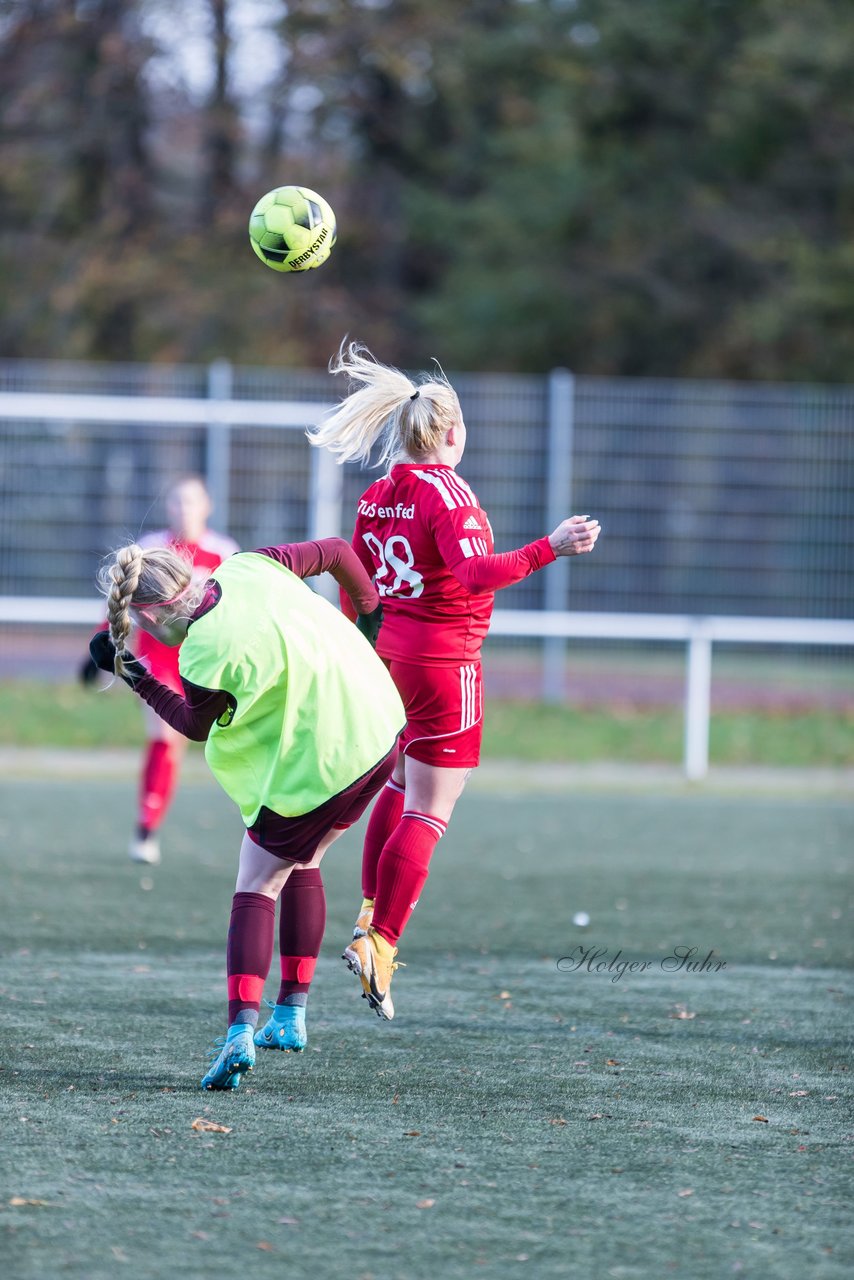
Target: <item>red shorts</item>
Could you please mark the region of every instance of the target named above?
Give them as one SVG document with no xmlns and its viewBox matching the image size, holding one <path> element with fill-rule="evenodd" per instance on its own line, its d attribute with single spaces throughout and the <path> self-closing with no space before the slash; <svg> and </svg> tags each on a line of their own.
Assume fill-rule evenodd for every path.
<svg viewBox="0 0 854 1280">
<path fill-rule="evenodd" d="M 407 723 L 400 738 L 400 746 L 404 755 L 433 766 L 449 768 L 475 768 L 479 763 L 483 718 L 482 674 L 480 661 L 456 667 L 422 666 L 391 659 L 388 667 L 405 706 Z"/>
<path fill-rule="evenodd" d="M 398 757 L 398 748 L 396 743 L 391 751 L 370 770 L 344 790 L 306 814 L 293 817 L 281 816 L 263 805 L 248 834 L 252 840 L 271 854 L 284 860 L 302 863 L 310 861 L 322 839 L 333 829 L 346 829 L 360 818 L 368 805 L 391 776 Z"/>
</svg>

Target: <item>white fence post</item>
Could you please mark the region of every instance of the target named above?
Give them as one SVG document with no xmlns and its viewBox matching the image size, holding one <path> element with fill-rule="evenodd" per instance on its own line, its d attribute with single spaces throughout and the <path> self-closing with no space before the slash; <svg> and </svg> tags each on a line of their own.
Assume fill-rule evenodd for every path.
<svg viewBox="0 0 854 1280">
<path fill-rule="evenodd" d="M 684 768 L 686 777 L 690 780 L 699 780 L 707 776 L 709 760 L 709 739 L 711 692 L 711 657 L 712 643 L 708 628 L 703 620 L 699 620 L 692 626 L 688 639 L 686 673 Z"/>
<path fill-rule="evenodd" d="M 343 470 L 328 451 L 322 448 L 312 447 L 308 523 L 308 538 L 313 539 L 335 536 L 340 536 L 342 521 Z"/>
<path fill-rule="evenodd" d="M 548 438 L 546 472 L 546 520 L 548 533 L 570 513 L 574 416 L 574 376 L 568 370 L 560 368 L 551 371 L 548 381 Z M 563 701 L 566 648 L 566 639 L 559 637 L 547 637 L 543 643 L 542 697 L 545 702 L 557 703 Z M 561 557 L 546 569 L 544 576 L 544 608 L 550 612 L 568 609 L 569 558 Z"/>
<path fill-rule="evenodd" d="M 225 532 L 229 530 L 230 485 L 230 425 L 213 419 L 206 424 L 206 456 L 205 463 L 206 481 L 212 502 L 215 526 Z M 207 377 L 207 392 L 210 399 L 220 401 L 231 400 L 233 383 L 233 371 L 231 363 L 224 359 L 217 359 L 208 366 Z"/>
<path fill-rule="evenodd" d="M 310 485 L 308 523 L 308 538 L 315 539 L 340 535 L 342 524 L 343 470 L 328 450 L 310 446 Z M 338 600 L 338 588 L 329 574 L 323 574 L 314 581 L 314 588 L 324 597 L 334 602 Z"/>
</svg>

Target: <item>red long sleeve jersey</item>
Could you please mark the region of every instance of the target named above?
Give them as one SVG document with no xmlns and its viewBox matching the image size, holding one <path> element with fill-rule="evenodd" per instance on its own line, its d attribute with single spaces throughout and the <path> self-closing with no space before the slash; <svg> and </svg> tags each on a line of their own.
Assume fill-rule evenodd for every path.
<svg viewBox="0 0 854 1280">
<path fill-rule="evenodd" d="M 513 551 L 495 555 L 491 524 L 471 488 L 448 465 L 405 463 L 394 465 L 389 474 L 368 487 L 359 502 L 352 547 L 375 582 L 383 607 L 383 621 L 376 650 L 385 658 L 428 665 L 456 665 L 477 660 L 489 626 L 495 591 L 519 581 L 556 558 L 546 537 Z"/>
</svg>

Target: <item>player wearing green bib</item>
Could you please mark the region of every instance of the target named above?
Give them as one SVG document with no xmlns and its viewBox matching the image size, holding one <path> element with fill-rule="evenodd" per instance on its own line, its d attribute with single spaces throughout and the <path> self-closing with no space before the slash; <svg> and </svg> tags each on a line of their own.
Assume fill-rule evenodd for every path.
<svg viewBox="0 0 854 1280">
<path fill-rule="evenodd" d="M 119 675 L 169 724 L 190 739 L 205 741 L 205 756 L 218 782 L 239 807 L 247 829 L 241 848 L 227 947 L 229 1012 L 227 1035 L 201 1085 L 213 1089 L 234 1089 L 255 1061 L 255 1045 L 301 1048 L 305 1044 L 303 988 L 307 992 L 320 939 L 315 925 L 299 919 L 281 921 L 282 934 L 298 939 L 289 955 L 282 946 L 282 974 L 297 991 L 253 1039 L 264 985 L 272 959 L 276 900 L 295 868 L 308 887 L 329 845 L 361 815 L 393 771 L 404 716 L 402 704 L 386 668 L 369 643 L 337 609 L 311 591 L 301 579 L 327 570 L 353 601 L 359 629 L 375 639 L 379 603 L 376 590 L 348 544 L 339 538 L 239 553 L 221 565 L 202 587 L 193 587 L 188 563 L 171 549 L 130 546 L 118 551 L 100 574 L 111 629 L 94 637 L 90 649 L 96 664 Z M 165 643 L 178 646 L 183 696 L 164 687 L 125 647 L 132 612 L 138 626 Z M 315 933 L 313 952 L 304 935 Z"/>
<path fill-rule="evenodd" d="M 181 678 L 198 687 L 230 692 L 230 712 L 213 723 L 206 740 L 205 757 L 221 786 L 239 807 L 246 826 L 251 830 L 263 808 L 285 817 L 304 815 L 349 786 L 386 754 L 403 719 L 400 704 L 383 664 L 365 644 L 356 644 L 351 623 L 283 565 L 262 553 L 236 554 L 212 575 L 221 593 L 217 604 L 194 621 L 178 653 Z M 342 654 L 352 648 L 348 662 L 342 663 Z"/>
</svg>

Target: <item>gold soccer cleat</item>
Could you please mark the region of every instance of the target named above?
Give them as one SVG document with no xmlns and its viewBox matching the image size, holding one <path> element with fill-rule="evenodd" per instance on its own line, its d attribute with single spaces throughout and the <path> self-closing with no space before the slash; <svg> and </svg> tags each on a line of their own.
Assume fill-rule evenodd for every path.
<svg viewBox="0 0 854 1280">
<path fill-rule="evenodd" d="M 363 898 L 362 904 L 360 908 L 354 925 L 353 934 L 353 938 L 356 939 L 365 936 L 372 922 L 374 905 L 374 899 Z"/>
<path fill-rule="evenodd" d="M 381 1019 L 392 1020 L 394 1016 L 394 1006 L 390 996 L 390 984 L 394 972 L 399 966 L 395 959 L 397 950 L 370 926 L 363 936 L 354 939 L 345 949 L 342 956 L 351 971 L 359 976 L 363 989 L 362 994 Z"/>
</svg>

